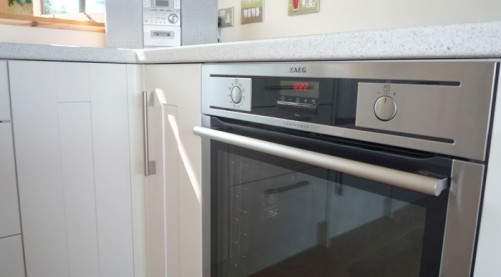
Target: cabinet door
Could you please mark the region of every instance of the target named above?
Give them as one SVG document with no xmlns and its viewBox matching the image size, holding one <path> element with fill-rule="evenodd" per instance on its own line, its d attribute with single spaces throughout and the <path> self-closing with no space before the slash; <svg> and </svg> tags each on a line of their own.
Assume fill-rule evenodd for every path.
<svg viewBox="0 0 501 277">
<path fill-rule="evenodd" d="M 156 161 L 156 174 L 149 176 L 146 188 L 147 229 L 148 242 L 148 268 L 151 276 L 183 277 L 202 276 L 201 213 L 201 141 L 199 137 L 194 135 L 192 131 L 193 127 L 201 124 L 200 102 L 201 84 L 201 65 L 197 64 L 190 65 L 147 65 L 145 69 L 145 84 L 149 92 L 156 89 L 156 93 L 150 95 L 149 120 L 149 146 L 150 160 Z"/>
<path fill-rule="evenodd" d="M 27 273 L 30 277 L 133 276 L 129 155 L 126 65 L 17 61 L 9 63 L 17 168 Z M 29 81 L 24 79 L 29 76 Z"/>
<path fill-rule="evenodd" d="M 10 104 L 9 97 L 8 84 L 7 63 L 4 61 L 0 61 L 0 122 L 5 120 L 9 120 L 10 118 Z"/>
<path fill-rule="evenodd" d="M 22 247 L 22 243 L 20 235 L 0 239 L 0 277 L 25 277 Z"/>
<path fill-rule="evenodd" d="M 0 238 L 20 233 L 20 226 L 18 204 L 18 197 L 17 190 L 14 154 L 11 123 L 0 123 Z"/>
</svg>

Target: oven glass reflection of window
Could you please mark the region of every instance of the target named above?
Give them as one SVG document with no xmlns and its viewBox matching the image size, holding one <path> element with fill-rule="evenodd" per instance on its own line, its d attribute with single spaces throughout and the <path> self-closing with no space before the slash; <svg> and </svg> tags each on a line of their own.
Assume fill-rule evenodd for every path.
<svg viewBox="0 0 501 277">
<path fill-rule="evenodd" d="M 392 187 L 358 178 L 329 171 L 294 162 L 284 167 L 243 156 L 229 154 L 229 181 L 226 198 L 229 214 L 223 221 L 223 228 L 228 235 L 224 248 L 225 257 L 219 272 L 220 276 L 401 276 L 419 276 L 426 211 L 425 208 L 392 198 Z M 366 187 L 373 188 L 368 191 Z"/>
</svg>

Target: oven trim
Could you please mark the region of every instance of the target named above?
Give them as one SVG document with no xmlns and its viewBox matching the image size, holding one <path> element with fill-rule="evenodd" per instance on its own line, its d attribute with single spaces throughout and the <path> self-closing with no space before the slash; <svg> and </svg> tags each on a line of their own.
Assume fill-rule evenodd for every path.
<svg viewBox="0 0 501 277">
<path fill-rule="evenodd" d="M 450 277 L 471 276 L 474 265 L 474 257 L 480 210 L 484 179 L 485 165 L 458 160 L 454 160 L 451 175 L 451 181 L 447 211 L 440 275 L 442 277 Z"/>
</svg>

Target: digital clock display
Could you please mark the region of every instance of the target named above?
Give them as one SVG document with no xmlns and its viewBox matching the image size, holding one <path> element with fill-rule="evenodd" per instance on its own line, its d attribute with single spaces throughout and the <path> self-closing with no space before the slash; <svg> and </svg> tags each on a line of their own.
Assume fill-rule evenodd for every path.
<svg viewBox="0 0 501 277">
<path fill-rule="evenodd" d="M 295 97 L 310 98 L 319 98 L 319 81 L 305 81 L 285 80 L 281 80 L 280 83 L 280 95 L 285 96 Z"/>
<path fill-rule="evenodd" d="M 293 85 L 293 90 L 296 91 L 305 92 L 309 90 L 309 83 L 307 82 L 294 82 Z"/>
</svg>

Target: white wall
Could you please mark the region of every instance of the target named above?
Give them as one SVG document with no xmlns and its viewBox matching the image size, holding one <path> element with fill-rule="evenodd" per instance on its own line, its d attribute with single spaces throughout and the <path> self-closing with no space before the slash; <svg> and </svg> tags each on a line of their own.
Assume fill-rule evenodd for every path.
<svg viewBox="0 0 501 277">
<path fill-rule="evenodd" d="M 105 38 L 105 33 L 99 32 L 92 32 L 68 30 L 41 28 L 28 27 L 4 25 L 0 25 L 0 42 L 17 43 L 42 44 L 70 45 L 74 46 L 101 47 L 105 47 L 106 43 Z"/>
<path fill-rule="evenodd" d="M 240 0 L 218 0 L 219 8 L 235 7 L 235 14 L 234 27 L 221 28 L 220 37 L 222 42 L 270 38 L 353 31 L 434 25 L 501 20 L 501 0 L 443 0 L 439 1 L 433 0 L 412 1 L 390 0 L 320 0 L 320 13 L 297 16 L 288 16 L 288 0 L 264 0 L 264 22 L 240 25 Z"/>
</svg>

